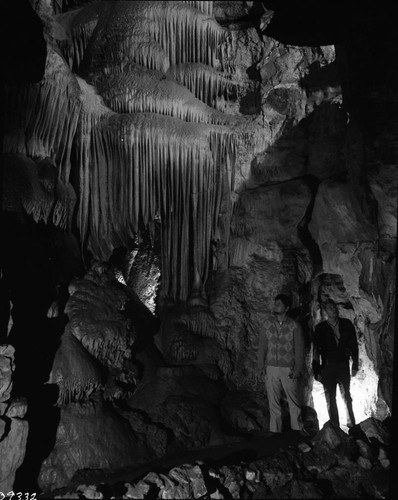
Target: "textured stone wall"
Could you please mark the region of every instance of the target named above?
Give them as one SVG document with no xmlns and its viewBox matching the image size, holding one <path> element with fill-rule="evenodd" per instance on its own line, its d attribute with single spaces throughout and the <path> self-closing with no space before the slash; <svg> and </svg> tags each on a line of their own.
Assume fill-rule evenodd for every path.
<svg viewBox="0 0 398 500">
<path fill-rule="evenodd" d="M 26 400 L 23 398 L 11 397 L 12 385 L 12 378 L 15 367 L 14 362 L 14 348 L 10 345 L 0 345 L 0 454 L 1 458 L 0 467 L 0 491 L 7 492 L 13 489 L 16 471 L 23 461 L 25 454 L 29 426 L 25 418 L 27 407 Z"/>
<path fill-rule="evenodd" d="M 183 313 L 185 329 L 165 327 L 161 332 L 164 352 L 177 342 L 182 354 L 185 334 L 186 361 L 194 359 L 200 364 L 202 356 L 211 349 L 202 347 L 202 355 L 197 351 L 195 336 L 201 337 L 203 345 L 215 342 L 227 348 L 228 356 L 217 356 L 216 362 L 226 376 L 238 386 L 244 385 L 254 377 L 257 339 L 265 315 L 271 312 L 273 296 L 282 291 L 292 292 L 295 313 L 310 338 L 311 330 L 320 319 L 319 300 L 329 295 L 338 303 L 340 314 L 354 322 L 361 347 L 363 366 L 356 391 L 367 393 L 366 376 L 380 378 L 378 389 L 371 383 L 374 393 L 366 395 L 369 413 L 374 414 L 379 396 L 391 406 L 392 334 L 394 321 L 397 200 L 396 156 L 394 152 L 394 105 L 385 116 L 386 95 L 381 96 L 379 76 L 371 77 L 363 70 L 366 50 L 357 40 L 364 40 L 362 20 L 355 18 L 356 26 L 349 38 L 337 47 L 337 56 L 333 46 L 308 48 L 286 45 L 259 33 L 257 29 L 232 23 L 233 13 L 221 2 L 218 14 L 232 25 L 227 52 L 236 64 L 235 73 L 242 83 L 233 110 L 252 117 L 255 131 L 237 149 L 232 202 L 221 214 L 223 222 L 214 252 L 217 264 L 207 286 L 208 303 L 198 314 L 193 309 Z M 378 61 L 379 72 L 383 61 L 389 66 L 388 56 Z M 394 91 L 392 82 L 387 90 L 392 99 Z M 368 102 L 372 102 L 370 115 L 365 112 Z M 392 41 L 387 49 L 389 55 L 394 52 Z M 375 49 L 367 41 L 366 46 L 375 55 Z M 307 391 L 307 403 L 312 399 Z M 331 276 L 333 282 L 325 285 Z"/>
<path fill-rule="evenodd" d="M 54 449 L 43 464 L 41 479 L 44 488 L 62 487 L 79 468 L 129 465 L 186 448 L 224 443 L 223 422 L 236 431 L 264 431 L 268 424 L 267 403 L 257 369 L 257 340 L 277 292 L 290 292 L 293 299 L 293 315 L 301 322 L 306 336 L 306 368 L 303 404 L 312 406 L 311 331 L 320 318 L 319 301 L 331 296 L 338 304 L 341 315 L 353 320 L 361 346 L 362 362 L 359 381 L 365 386 L 367 371 L 380 380 L 365 402 L 371 417 L 384 400 L 391 409 L 395 296 L 395 262 L 397 217 L 396 74 L 392 62 L 397 60 L 394 29 L 380 37 L 386 18 L 359 13 L 353 22 L 353 31 L 337 46 L 291 45 L 260 32 L 258 20 L 250 16 L 250 1 L 182 4 L 142 3 L 136 9 L 123 2 L 115 8 L 94 2 L 75 12 L 58 13 L 68 3 L 33 2 L 44 23 L 47 57 L 41 82 L 7 86 L 5 211 L 25 236 L 9 244 L 2 279 L 16 297 L 15 324 L 10 333 L 23 360 L 37 340 L 49 345 L 41 365 L 52 365 L 51 382 L 60 388 L 61 417 Z M 97 263 L 124 246 L 129 264 L 117 270 L 129 287 L 117 283 L 112 265 Z M 63 249 L 61 278 L 55 274 L 43 249 L 58 238 Z M 35 325 L 47 325 L 40 338 L 27 342 L 27 312 L 35 316 Z M 77 270 L 78 236 L 88 275 L 70 282 Z M 90 434 L 91 443 L 69 445 L 65 437 Z M 9 485 L 17 462 L 11 449 L 5 479 Z M 66 313 L 62 335 L 47 321 Z M 43 256 L 39 269 L 24 277 L 35 255 Z M 149 244 L 136 252 L 137 233 L 147 233 Z M 20 371 L 18 386 L 21 392 L 31 385 Z M 29 237 L 39 250 L 24 256 Z M 61 286 L 64 294 L 59 312 L 55 288 Z M 2 409 L 0 422 L 17 421 Z M 18 293 L 16 275 L 30 293 Z M 197 62 L 191 66 L 188 55 L 196 50 Z M 24 420 L 22 424 L 21 449 L 27 432 Z M 130 326 L 134 318 L 140 335 Z M 75 211 L 72 183 L 77 195 Z M 171 28 L 175 37 L 164 36 Z"/>
</svg>

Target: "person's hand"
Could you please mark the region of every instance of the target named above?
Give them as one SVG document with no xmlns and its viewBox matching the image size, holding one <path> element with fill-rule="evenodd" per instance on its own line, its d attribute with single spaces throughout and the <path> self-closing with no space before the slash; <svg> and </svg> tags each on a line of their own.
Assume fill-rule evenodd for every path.
<svg viewBox="0 0 398 500">
<path fill-rule="evenodd" d="M 301 371 L 296 370 L 292 370 L 289 374 L 288 377 L 291 379 L 298 379 L 301 375 Z"/>
</svg>

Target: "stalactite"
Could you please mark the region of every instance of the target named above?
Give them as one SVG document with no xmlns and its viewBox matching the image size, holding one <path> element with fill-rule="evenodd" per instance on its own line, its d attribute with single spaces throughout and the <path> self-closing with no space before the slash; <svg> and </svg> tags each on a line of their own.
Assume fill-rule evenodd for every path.
<svg viewBox="0 0 398 500">
<path fill-rule="evenodd" d="M 203 64 L 191 63 L 180 64 L 170 67 L 167 74 L 186 87 L 200 100 L 210 106 L 217 109 L 217 103 L 220 97 L 228 96 L 231 92 L 235 90 L 239 84 L 238 82 L 233 80 L 230 76 L 219 71 L 209 66 Z"/>
<path fill-rule="evenodd" d="M 157 2 L 115 2 L 108 5 L 102 12 L 98 22 L 97 28 L 90 43 L 90 60 L 89 71 L 107 74 L 123 71 L 126 64 L 133 62 L 148 68 L 166 71 L 169 66 L 168 55 L 155 38 L 159 31 L 159 23 L 149 14 L 151 4 Z"/>
<path fill-rule="evenodd" d="M 217 99 L 234 87 L 231 76 L 219 72 L 226 32 L 212 17 L 214 3 L 199 1 L 175 2 L 144 2 L 104 2 L 97 22 L 98 12 L 87 14 L 81 9 L 57 16 L 57 21 L 64 29 L 64 41 L 60 29 L 58 41 L 69 64 L 77 71 L 84 55 L 87 62 L 87 79 L 96 85 L 106 104 L 92 87 L 80 78 L 74 78 L 60 55 L 50 46 L 45 78 L 40 84 L 6 90 L 8 116 L 12 109 L 24 110 L 20 121 L 9 115 L 10 131 L 5 138 L 5 151 L 22 153 L 31 156 L 51 156 L 59 169 L 59 181 L 55 198 L 42 196 L 39 204 L 34 197 L 23 202 L 26 210 L 37 220 L 51 220 L 60 227 L 67 228 L 73 196 L 68 184 L 72 141 L 80 171 L 78 226 L 83 247 L 88 246 L 97 258 L 107 259 L 115 246 L 129 245 L 133 234 L 152 224 L 158 215 L 162 224 L 163 280 L 166 290 L 175 298 L 186 298 L 195 272 L 204 283 L 210 268 L 208 257 L 211 239 L 216 227 L 222 192 L 219 186 L 224 175 L 230 175 L 233 144 L 228 130 L 220 125 L 239 126 L 239 119 L 217 111 Z M 100 347 L 98 339 L 89 343 L 96 352 L 107 353 L 107 343 Z"/>
<path fill-rule="evenodd" d="M 129 227 L 131 223 L 134 233 L 138 232 L 139 224 L 148 225 L 158 211 L 166 228 L 162 233 L 164 249 L 163 282 L 166 287 L 171 285 L 170 293 L 174 296 L 188 293 L 186 268 L 197 268 L 203 280 L 207 277 L 209 269 L 208 254 L 217 219 L 214 213 L 220 202 L 219 184 L 211 179 L 220 180 L 225 167 L 220 166 L 233 154 L 230 133 L 221 126 L 180 121 L 170 117 L 145 113 L 128 115 L 105 113 L 96 124 L 91 133 L 89 188 L 84 194 L 90 198 L 79 207 L 81 211 L 90 209 L 92 213 L 88 244 L 92 251 L 106 261 L 114 247 L 128 244 L 131 237 Z M 181 250 L 190 240 L 193 247 L 193 256 L 189 256 L 188 250 Z M 132 200 L 127 211 L 125 208 L 125 200 Z M 189 235 L 190 220 L 193 224 L 193 233 Z M 81 213 L 80 220 L 85 220 L 89 215 Z"/>
<path fill-rule="evenodd" d="M 173 116 L 183 120 L 190 121 L 223 124 L 238 122 L 242 119 L 237 116 L 231 116 L 213 109 L 196 98 L 191 92 L 169 78 L 165 78 L 164 74 L 158 71 L 151 71 L 134 64 L 130 64 L 128 70 L 121 74 L 103 75 L 93 78 L 93 82 L 109 107 L 114 111 L 120 113 L 151 112 Z"/>
<path fill-rule="evenodd" d="M 178 2 L 168 2 L 162 5 L 162 9 L 156 8 L 153 4 L 152 11 L 153 17 L 161 22 L 161 31 L 159 35 L 162 45 L 168 52 L 171 65 L 193 61 L 199 62 L 213 66 L 219 57 L 219 47 L 224 39 L 225 33 L 223 28 L 209 15 L 199 11 L 196 7 Z M 181 50 L 177 51 L 176 48 L 177 43 Z"/>
<path fill-rule="evenodd" d="M 63 55 L 71 70 L 78 71 L 84 56 L 87 46 L 99 19 L 94 19 L 87 22 L 76 27 L 71 28 L 69 37 L 63 40 L 58 40 L 58 45 Z M 60 15 L 56 21 L 61 22 Z"/>
<path fill-rule="evenodd" d="M 182 363 L 187 362 L 194 360 L 197 356 L 197 350 L 193 344 L 187 345 L 186 339 L 183 333 L 178 336 L 174 338 L 174 341 L 169 350 L 169 355 L 172 359 L 178 363 Z"/>
<path fill-rule="evenodd" d="M 90 230 L 99 237 L 98 231 L 100 215 L 100 206 L 98 202 L 98 197 L 92 196 L 92 191 L 97 188 L 97 178 L 96 171 L 98 163 L 98 137 L 97 128 L 102 116 L 113 113 L 103 103 L 102 98 L 97 94 L 95 88 L 89 85 L 82 78 L 77 78 L 80 89 L 82 95 L 81 99 L 83 104 L 80 115 L 79 126 L 76 133 L 76 157 L 80 170 L 80 183 L 77 221 L 81 237 L 81 245 L 85 247 L 87 236 Z"/>
<path fill-rule="evenodd" d="M 73 188 L 69 182 L 66 186 L 59 180 L 57 184 L 56 191 L 56 202 L 53 210 L 52 219 L 53 224 L 58 227 L 69 230 L 71 229 L 73 212 L 76 201 L 76 195 Z"/>
<path fill-rule="evenodd" d="M 216 322 L 213 316 L 209 314 L 206 310 L 200 309 L 191 309 L 189 314 L 182 314 L 175 323 L 176 327 L 179 329 L 183 329 L 188 331 L 191 333 L 204 337 L 217 337 L 217 331 Z"/>
<path fill-rule="evenodd" d="M 176 64 L 193 61 L 213 65 L 219 58 L 219 48 L 224 38 L 224 31 L 212 17 L 193 6 L 180 2 L 155 2 L 117 2 L 112 12 L 112 19 L 100 19 L 99 26 L 104 26 L 103 30 L 99 29 L 93 45 L 94 53 L 101 54 L 101 58 L 94 57 L 91 66 L 92 71 L 98 70 L 105 65 L 105 73 L 113 71 L 112 66 L 122 68 L 126 62 L 132 61 L 152 69 L 157 69 L 166 72 L 170 64 Z M 198 5 L 207 10 L 212 10 L 203 4 Z M 102 17 L 110 15 L 107 11 Z"/>
<path fill-rule="evenodd" d="M 242 118 L 217 111 L 217 100 L 235 86 L 231 77 L 218 71 L 225 32 L 211 16 L 212 2 L 116 2 L 108 6 L 100 18 L 86 53 L 88 78 L 104 99 L 107 108 L 93 89 L 81 80 L 83 108 L 76 142 L 82 182 L 79 197 L 78 223 L 83 242 L 98 259 L 107 260 L 115 246 L 128 246 L 132 237 L 144 227 L 154 227 L 155 217 L 159 217 L 161 224 L 163 294 L 186 300 L 195 273 L 205 282 L 210 269 L 209 256 L 210 245 L 217 228 L 224 174 L 231 177 L 231 163 L 233 155 L 232 130 L 242 125 Z M 174 65 L 166 76 L 170 64 Z"/>
<path fill-rule="evenodd" d="M 124 72 L 127 65 L 132 62 L 146 68 L 166 72 L 170 65 L 167 54 L 160 44 L 154 40 L 148 35 L 144 36 L 142 35 L 134 36 L 130 35 L 129 37 L 121 42 L 120 41 L 114 42 L 105 47 L 103 54 L 105 61 L 101 61 L 101 71 L 105 74 L 119 73 Z"/>
<path fill-rule="evenodd" d="M 182 0 L 182 2 L 187 4 L 197 9 L 202 11 L 202 12 L 211 16 L 213 15 L 213 11 L 214 3 L 213 1 L 193 0 Z"/>
<path fill-rule="evenodd" d="M 5 131 L 3 142 L 3 151 L 10 153 L 21 153 L 31 157 L 52 157 L 59 170 L 60 179 L 65 183 L 69 181 L 70 165 L 70 149 L 77 126 L 81 104 L 79 97 L 79 88 L 74 77 L 59 54 L 49 45 L 44 79 L 38 84 L 21 84 L 10 86 L 5 86 L 4 117 L 7 127 Z"/>
<path fill-rule="evenodd" d="M 69 229 L 71 225 L 71 219 L 76 198 L 74 191 L 71 185 L 64 186 L 63 182 L 56 177 L 51 178 L 40 172 L 40 161 L 38 164 L 25 156 L 18 154 L 4 154 L 3 159 L 3 186 L 4 190 L 3 209 L 20 213 L 22 206 L 27 214 L 31 215 L 36 223 L 40 221 L 47 223 L 51 221 L 54 225 L 63 229 Z M 52 174 L 57 175 L 55 165 Z"/>
<path fill-rule="evenodd" d="M 58 385 L 59 389 L 59 394 L 57 402 L 59 406 L 66 405 L 72 402 L 86 400 L 96 390 L 102 388 L 102 383 L 100 371 L 96 362 L 84 348 L 80 342 L 73 336 L 67 327 L 61 338 L 61 344 L 56 353 L 49 379 L 49 383 Z"/>
<path fill-rule="evenodd" d="M 72 5 L 73 3 L 73 1 L 69 0 L 52 0 L 52 6 L 54 10 L 55 14 L 59 14 L 66 11 L 71 3 Z"/>
</svg>

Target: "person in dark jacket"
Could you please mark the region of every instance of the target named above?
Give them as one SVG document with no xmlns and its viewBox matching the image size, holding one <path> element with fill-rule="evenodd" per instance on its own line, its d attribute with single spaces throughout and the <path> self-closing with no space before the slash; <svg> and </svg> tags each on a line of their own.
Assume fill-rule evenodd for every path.
<svg viewBox="0 0 398 500">
<path fill-rule="evenodd" d="M 273 315 L 266 320 L 259 338 L 258 367 L 259 373 L 264 371 L 264 364 L 266 368 L 265 384 L 268 398 L 270 415 L 270 431 L 276 433 L 282 432 L 282 420 L 281 403 L 282 391 L 285 393 L 289 407 L 291 428 L 303 435 L 308 435 L 303 424 L 299 396 L 298 385 L 304 366 L 305 353 L 303 332 L 300 325 L 287 315 L 290 307 L 290 297 L 284 294 L 280 294 L 275 297 Z"/>
<path fill-rule="evenodd" d="M 316 326 L 314 334 L 313 368 L 315 379 L 323 383 L 329 418 L 339 426 L 339 417 L 336 399 L 336 389 L 338 384 L 347 414 L 347 427 L 355 426 L 355 419 L 352 406 L 352 398 L 350 392 L 350 357 L 352 361 L 352 377 L 358 373 L 358 346 L 355 329 L 350 320 L 339 317 L 338 309 L 333 300 L 329 299 L 321 305 L 327 319 Z"/>
</svg>

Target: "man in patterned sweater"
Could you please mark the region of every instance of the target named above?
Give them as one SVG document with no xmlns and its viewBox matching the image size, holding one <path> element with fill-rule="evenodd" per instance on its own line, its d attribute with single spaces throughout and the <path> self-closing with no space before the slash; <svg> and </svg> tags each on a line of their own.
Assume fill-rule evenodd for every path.
<svg viewBox="0 0 398 500">
<path fill-rule="evenodd" d="M 270 432 L 282 432 L 281 398 L 284 390 L 289 407 L 291 428 L 306 435 L 302 421 L 298 387 L 300 377 L 303 371 L 305 355 L 304 346 L 304 336 L 300 325 L 294 320 L 286 316 L 291 304 L 290 297 L 281 293 L 275 297 L 273 315 L 264 322 L 264 330 L 260 332 L 258 364 L 259 372 L 263 371 L 265 360 L 266 372 L 265 383 L 269 403 L 270 421 Z"/>
</svg>

